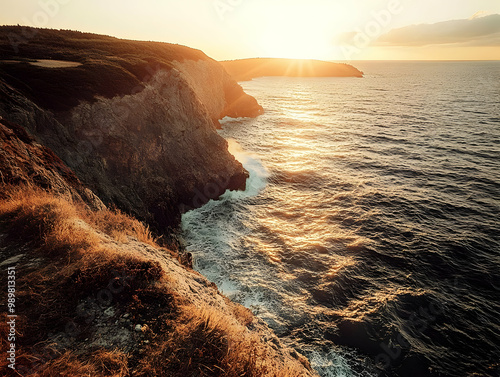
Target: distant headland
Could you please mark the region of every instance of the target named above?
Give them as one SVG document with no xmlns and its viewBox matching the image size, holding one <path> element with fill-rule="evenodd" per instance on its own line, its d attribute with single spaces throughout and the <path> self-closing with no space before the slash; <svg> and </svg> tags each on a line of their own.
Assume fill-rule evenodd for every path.
<svg viewBox="0 0 500 377">
<path fill-rule="evenodd" d="M 257 77 L 272 76 L 301 77 L 363 77 L 363 72 L 351 65 L 343 63 L 336 63 L 318 60 L 296 59 L 268 58 L 253 58 L 249 59 L 245 59 L 225 61 L 220 62 L 231 76 L 237 81 L 247 81 Z"/>
</svg>

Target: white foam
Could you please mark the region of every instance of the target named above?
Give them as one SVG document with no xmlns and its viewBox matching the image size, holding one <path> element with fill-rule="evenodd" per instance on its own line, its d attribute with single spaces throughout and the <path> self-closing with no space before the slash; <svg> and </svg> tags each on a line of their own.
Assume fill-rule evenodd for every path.
<svg viewBox="0 0 500 377">
<path fill-rule="evenodd" d="M 227 194 L 230 198 L 237 199 L 245 197 L 250 197 L 258 195 L 267 185 L 267 178 L 269 177 L 269 173 L 257 155 L 246 152 L 236 140 L 232 139 L 227 139 L 229 152 L 238 160 L 249 173 L 249 178 L 247 179 L 245 191 L 231 191 L 229 195 L 227 191 L 223 196 Z"/>
<path fill-rule="evenodd" d="M 228 190 L 216 200 L 210 200 L 202 207 L 183 214 L 181 220 L 182 227 L 185 231 L 188 227 L 187 224 L 202 211 L 212 212 L 215 208 L 220 205 L 225 201 L 234 201 L 256 196 L 266 187 L 269 174 L 267 170 L 257 155 L 251 154 L 243 150 L 243 149 L 237 141 L 233 139 L 228 139 L 228 148 L 235 158 L 242 163 L 243 167 L 249 172 L 249 177 L 246 182 L 246 189 L 243 191 L 234 191 Z"/>
<path fill-rule="evenodd" d="M 307 355 L 312 367 L 323 377 L 356 377 L 360 375 L 353 372 L 347 363 L 345 358 L 333 350 L 327 353 L 317 351 L 313 351 Z M 369 376 L 368 372 L 363 372 L 363 376 Z"/>
<path fill-rule="evenodd" d="M 249 173 L 245 191 L 227 191 L 217 200 L 211 200 L 202 207 L 183 214 L 182 219 L 182 227 L 188 240 L 188 250 L 193 251 L 195 262 L 195 269 L 217 284 L 220 291 L 230 298 L 249 308 L 262 319 L 276 329 L 285 328 L 287 326 L 279 312 L 280 302 L 279 298 L 267 290 L 259 281 L 258 276 L 251 276 L 252 271 L 242 271 L 235 275 L 235 262 L 244 257 L 244 254 L 234 241 L 243 235 L 237 221 L 231 221 L 231 212 L 235 204 L 248 198 L 257 196 L 266 187 L 269 173 L 257 155 L 247 153 L 235 139 L 228 139 L 229 150 Z M 343 357 L 333 351 L 326 353 L 315 351 L 308 355 L 312 365 L 323 377 L 355 377 Z M 254 260 L 253 269 L 267 268 Z M 268 270 L 267 278 L 271 278 L 272 272 Z"/>
</svg>

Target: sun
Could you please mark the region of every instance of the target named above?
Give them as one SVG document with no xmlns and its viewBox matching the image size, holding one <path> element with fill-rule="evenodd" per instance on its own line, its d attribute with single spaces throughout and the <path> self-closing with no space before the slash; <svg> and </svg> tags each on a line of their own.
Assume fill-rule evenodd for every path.
<svg viewBox="0 0 500 377">
<path fill-rule="evenodd" d="M 267 57 L 298 59 L 316 59 L 327 60 L 332 58 L 333 47 L 330 41 L 329 34 L 325 27 L 325 23 L 316 17 L 305 14 L 311 10 L 298 7 L 290 7 L 280 13 L 278 17 L 275 13 L 267 18 L 260 29 L 260 36 L 258 49 Z"/>
<path fill-rule="evenodd" d="M 262 42 L 262 46 L 264 53 L 269 57 L 297 59 L 328 59 L 328 57 L 331 53 L 331 47 L 326 44 L 320 36 L 297 30 L 295 31 L 279 32 L 268 34 Z"/>
</svg>

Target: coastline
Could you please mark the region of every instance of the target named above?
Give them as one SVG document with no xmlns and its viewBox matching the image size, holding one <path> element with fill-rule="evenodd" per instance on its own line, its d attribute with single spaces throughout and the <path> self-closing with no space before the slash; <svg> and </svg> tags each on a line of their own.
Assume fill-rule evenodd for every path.
<svg viewBox="0 0 500 377">
<path fill-rule="evenodd" d="M 73 61 L 82 65 L 37 66 L 20 62 L 0 65 L 0 117 L 3 151 L 0 157 L 2 195 L 0 201 L 2 265 L 16 266 L 19 321 L 16 330 L 23 334 L 16 341 L 16 366 L 28 375 L 35 375 L 41 369 L 55 373 L 105 375 L 148 375 L 155 374 L 182 375 L 201 368 L 218 369 L 228 376 L 239 375 L 244 371 L 249 375 L 316 376 L 306 358 L 282 344 L 266 324 L 242 306 L 235 304 L 219 293 L 216 286 L 191 269 L 190 255 L 182 252 L 175 233 L 182 212 L 199 207 L 229 190 L 244 189 L 248 174 L 228 151 L 228 144 L 216 131 L 218 120 L 225 116 L 258 116 L 263 109 L 218 64 L 199 51 L 182 46 L 124 40 L 74 32 L 39 29 L 35 37 L 26 43 L 11 60 L 22 58 Z M 112 55 L 84 56 L 88 38 L 108 49 Z M 0 50 L 9 51 L 8 33 L 16 32 L 16 27 L 1 27 L 0 32 Z M 139 45 L 145 50 L 133 57 L 121 55 Z M 223 82 L 212 92 L 206 92 L 211 82 Z M 56 37 L 64 42 L 55 45 L 51 43 Z M 104 74 L 110 85 L 100 78 Z"/>
</svg>

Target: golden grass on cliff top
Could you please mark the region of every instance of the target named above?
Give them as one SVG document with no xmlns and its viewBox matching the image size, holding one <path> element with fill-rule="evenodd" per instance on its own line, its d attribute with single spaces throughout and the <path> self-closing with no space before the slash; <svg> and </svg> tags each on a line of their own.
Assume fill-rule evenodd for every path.
<svg viewBox="0 0 500 377">
<path fill-rule="evenodd" d="M 17 264 L 16 298 L 18 343 L 17 348 L 17 363 L 25 369 L 22 376 L 235 376 L 301 376 L 304 370 L 299 363 L 290 363 L 279 360 L 270 348 L 245 327 L 252 322 L 252 314 L 246 309 L 235 305 L 233 317 L 208 306 L 196 308 L 170 289 L 172 283 L 158 262 L 133 253 L 124 253 L 109 245 L 134 238 L 150 245 L 156 245 L 146 226 L 122 213 L 114 211 L 91 212 L 84 206 L 39 190 L 26 188 L 10 188 L 7 195 L 5 190 L 0 199 L 0 244 L 7 258 L 24 255 Z M 126 352 L 113 344 L 90 348 L 86 348 L 86 340 L 92 336 L 93 322 L 81 323 L 83 331 L 71 338 L 69 344 L 58 344 L 50 334 L 63 332 L 68 322 L 79 317 L 77 306 L 114 279 L 113 270 L 134 277 L 122 292 L 116 295 L 113 305 L 117 313 L 129 313 L 130 318 L 149 324 L 144 335 L 148 342 L 132 340 L 132 347 Z M 1 318 L 0 329 L 2 348 L 7 347 L 6 335 L 8 330 L 5 318 Z M 7 370 L 7 360 L 1 358 L 0 368 Z M 307 366 L 306 359 L 298 361 Z M 3 275 L 0 283 L 6 283 Z"/>
</svg>

